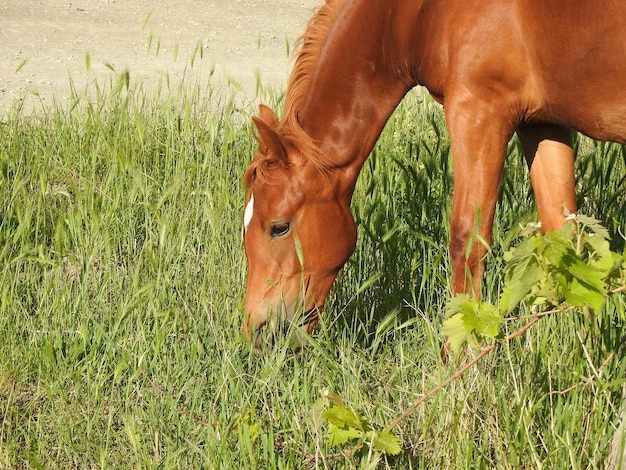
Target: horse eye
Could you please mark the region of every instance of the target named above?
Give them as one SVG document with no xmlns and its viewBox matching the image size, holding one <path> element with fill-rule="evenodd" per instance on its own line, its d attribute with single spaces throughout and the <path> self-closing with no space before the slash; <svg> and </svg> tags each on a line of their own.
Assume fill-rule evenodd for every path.
<svg viewBox="0 0 626 470">
<path fill-rule="evenodd" d="M 271 237 L 279 237 L 284 235 L 288 232 L 290 228 L 290 224 L 288 223 L 276 223 L 278 224 L 274 224 L 271 226 L 270 233 Z"/>
</svg>

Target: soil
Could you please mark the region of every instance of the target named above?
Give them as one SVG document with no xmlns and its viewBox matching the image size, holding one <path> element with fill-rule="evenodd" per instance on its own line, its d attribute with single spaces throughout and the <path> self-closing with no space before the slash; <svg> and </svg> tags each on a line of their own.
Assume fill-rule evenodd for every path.
<svg viewBox="0 0 626 470">
<path fill-rule="evenodd" d="M 193 83 L 218 83 L 221 87 L 254 96 L 258 75 L 263 85 L 284 86 L 288 76 L 290 64 L 288 53 L 321 0 L 161 0 L 157 2 L 146 0 L 50 0 L 28 1 L 0 0 L 0 117 L 17 100 L 23 100 L 25 111 L 37 109 L 56 101 L 62 104 L 71 97 L 71 84 L 79 91 L 95 80 L 106 82 L 116 81 L 122 72 L 129 71 L 131 81 L 140 80 L 149 86 L 163 80 L 166 75 L 172 85 L 183 80 Z"/>
</svg>

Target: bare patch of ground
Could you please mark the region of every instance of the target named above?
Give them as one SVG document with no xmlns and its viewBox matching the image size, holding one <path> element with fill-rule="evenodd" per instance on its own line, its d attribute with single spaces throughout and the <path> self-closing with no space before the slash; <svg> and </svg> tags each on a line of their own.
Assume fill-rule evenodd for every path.
<svg viewBox="0 0 626 470">
<path fill-rule="evenodd" d="M 283 86 L 287 80 L 290 63 L 287 51 L 303 31 L 307 21 L 322 0 L 165 0 L 157 2 L 145 0 L 29 0 L 20 2 L 0 0 L 0 116 L 16 101 L 22 99 L 27 110 L 51 104 L 53 99 L 63 104 L 71 96 L 70 79 L 78 91 L 94 80 L 115 80 L 123 71 L 129 70 L 131 81 L 140 79 L 149 86 L 167 76 L 171 83 L 187 82 L 205 84 L 210 79 L 226 87 L 241 88 L 242 93 L 253 95 L 258 74 L 265 85 Z"/>
</svg>

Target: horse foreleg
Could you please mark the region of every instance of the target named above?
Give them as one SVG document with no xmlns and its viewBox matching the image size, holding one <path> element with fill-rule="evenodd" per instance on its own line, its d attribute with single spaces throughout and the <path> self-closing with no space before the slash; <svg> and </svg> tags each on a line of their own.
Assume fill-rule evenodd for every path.
<svg viewBox="0 0 626 470">
<path fill-rule="evenodd" d="M 471 111 L 464 106 L 459 108 L 452 107 L 447 109 L 446 117 L 450 134 L 453 158 L 454 184 L 451 225 L 450 253 L 452 266 L 452 294 L 468 293 L 476 297 L 480 297 L 480 287 L 483 268 L 483 259 L 491 242 L 493 221 L 507 145 L 511 132 L 486 109 L 483 114 L 474 106 Z"/>
<path fill-rule="evenodd" d="M 567 213 L 576 211 L 574 168 L 574 154 L 572 146 L 572 135 L 569 129 L 554 125 L 546 125 L 530 126 L 518 129 L 517 133 L 524 149 L 525 157 L 529 167 L 531 180 L 543 231 L 557 230 L 562 227 Z"/>
</svg>

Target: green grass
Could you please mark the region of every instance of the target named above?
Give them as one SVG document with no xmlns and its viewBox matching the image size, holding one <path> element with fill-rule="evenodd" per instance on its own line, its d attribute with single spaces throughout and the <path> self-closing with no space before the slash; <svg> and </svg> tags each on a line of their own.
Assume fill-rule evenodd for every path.
<svg viewBox="0 0 626 470">
<path fill-rule="evenodd" d="M 290 349 L 286 340 L 262 356 L 252 353 L 240 334 L 246 266 L 241 240 L 242 175 L 255 150 L 248 118 L 257 106 L 236 96 L 225 98 L 210 87 L 189 86 L 173 97 L 163 92 L 149 92 L 122 79 L 120 86 L 95 88 L 89 100 L 77 97 L 73 105 L 42 110 L 33 117 L 23 115 L 17 104 L 0 125 L 0 468 L 357 468 L 363 463 L 328 446 L 326 426 L 315 423 L 309 410 L 325 391 L 333 391 L 380 428 L 391 422 L 415 400 L 453 373 L 462 360 L 443 366 L 439 360 L 439 330 L 448 294 L 449 266 L 447 247 L 452 181 L 449 144 L 440 107 L 414 93 L 396 112 L 363 170 L 352 204 L 360 235 L 356 252 L 338 278 L 311 346 L 301 352 Z M 571 314 L 545 319 L 522 338 L 504 347 L 431 399 L 394 430 L 402 437 L 403 452 L 378 464 L 380 468 L 603 468 L 616 426 L 625 366 L 619 350 L 624 333 L 624 299 L 619 297 L 593 317 Z M 624 248 L 626 154 L 623 147 L 577 139 L 580 209 L 602 220 L 614 236 L 614 249 Z M 511 143 L 484 288 L 485 299 L 496 300 L 501 284 L 502 251 L 513 244 L 518 224 L 537 218 L 519 144 Z M 265 101 L 279 108 L 282 94 L 260 90 Z"/>
</svg>

